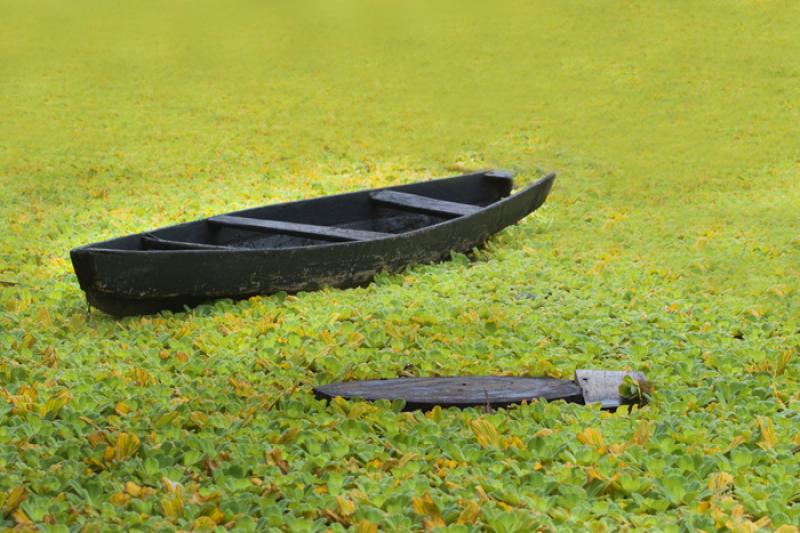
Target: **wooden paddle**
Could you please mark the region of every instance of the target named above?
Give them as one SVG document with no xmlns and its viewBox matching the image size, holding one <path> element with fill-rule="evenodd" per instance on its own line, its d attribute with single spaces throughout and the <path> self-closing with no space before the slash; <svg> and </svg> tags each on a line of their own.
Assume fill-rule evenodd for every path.
<svg viewBox="0 0 800 533">
<path fill-rule="evenodd" d="M 405 400 L 405 410 L 430 409 L 437 405 L 443 407 L 477 407 L 495 408 L 537 399 L 565 401 L 584 404 L 599 403 L 603 409 L 613 409 L 625 403 L 644 403 L 651 389 L 643 374 L 638 372 L 590 370 L 576 370 L 574 381 L 542 377 L 483 376 L 423 377 L 340 382 L 313 388 L 317 398 L 328 400 L 337 397 L 370 401 L 385 400 Z"/>
</svg>

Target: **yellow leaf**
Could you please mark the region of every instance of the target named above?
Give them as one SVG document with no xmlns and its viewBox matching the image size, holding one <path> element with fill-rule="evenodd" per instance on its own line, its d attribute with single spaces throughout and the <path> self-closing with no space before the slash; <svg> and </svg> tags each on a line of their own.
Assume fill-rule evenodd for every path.
<svg viewBox="0 0 800 533">
<path fill-rule="evenodd" d="M 471 524 L 475 523 L 480 514 L 481 510 L 481 506 L 477 502 L 473 501 L 469 501 L 464 507 L 462 511 L 459 515 L 457 521 L 458 524 Z"/>
<path fill-rule="evenodd" d="M 96 448 L 100 444 L 106 441 L 106 435 L 101 431 L 95 431 L 87 436 L 87 439 L 92 447 L 92 448 Z"/>
<path fill-rule="evenodd" d="M 356 509 L 355 503 L 345 498 L 340 496 L 336 496 L 335 498 L 339 514 L 345 517 L 349 517 L 355 513 Z"/>
<path fill-rule="evenodd" d="M 396 328 L 392 322 L 386 321 L 384 324 L 384 331 L 391 337 L 395 339 L 399 339 L 403 337 L 402 333 Z"/>
<path fill-rule="evenodd" d="M 782 352 L 777 362 L 775 371 L 775 375 L 782 375 L 785 371 L 790 361 L 794 354 L 794 350 L 789 349 Z"/>
<path fill-rule="evenodd" d="M 22 414 L 32 410 L 35 397 L 24 393 L 23 394 L 13 395 L 8 395 L 4 398 L 12 405 L 12 414 Z"/>
<path fill-rule="evenodd" d="M 496 428 L 489 420 L 481 419 L 477 419 L 471 422 L 471 428 L 480 446 L 484 448 L 491 446 L 499 446 L 500 442 L 500 438 Z"/>
<path fill-rule="evenodd" d="M 594 448 L 601 453 L 605 453 L 606 449 L 607 449 L 602 435 L 598 430 L 590 427 L 577 434 L 577 437 L 580 442 Z"/>
<path fill-rule="evenodd" d="M 190 414 L 189 418 L 192 423 L 199 428 L 202 428 L 207 426 L 209 422 L 209 417 L 204 413 L 200 411 L 194 411 Z"/>
<path fill-rule="evenodd" d="M 103 460 L 107 462 L 112 461 L 115 455 L 115 448 L 112 446 L 107 446 L 104 451 L 103 454 Z"/>
<path fill-rule="evenodd" d="M 225 518 L 225 513 L 220 509 L 215 507 L 209 514 L 209 518 L 213 520 L 216 524 L 220 524 L 224 522 Z"/>
<path fill-rule="evenodd" d="M 735 437 L 734 437 L 731 442 L 725 450 L 724 449 L 725 453 L 735 448 L 746 441 L 747 440 L 744 436 L 740 435 L 739 435 Z"/>
<path fill-rule="evenodd" d="M 296 439 L 300 432 L 300 427 L 292 427 L 284 432 L 279 438 L 277 442 L 281 444 L 286 444 L 291 443 Z"/>
<path fill-rule="evenodd" d="M 351 332 L 347 337 L 347 341 L 351 346 L 356 347 L 360 346 L 365 340 L 365 336 L 358 332 Z"/>
<path fill-rule="evenodd" d="M 36 314 L 36 318 L 39 326 L 48 327 L 52 325 L 52 318 L 47 307 L 40 307 Z"/>
<path fill-rule="evenodd" d="M 354 533 L 377 533 L 378 529 L 378 525 L 366 519 L 362 519 L 354 528 Z"/>
<path fill-rule="evenodd" d="M 787 289 L 784 288 L 779 286 L 775 286 L 768 289 L 767 292 L 775 295 L 779 297 L 780 298 L 784 298 L 786 295 Z"/>
<path fill-rule="evenodd" d="M 609 451 L 614 455 L 618 455 L 624 452 L 627 448 L 627 443 L 616 443 L 608 446 Z M 628 408 L 627 404 L 620 407 L 623 408 Z"/>
<path fill-rule="evenodd" d="M 401 457 L 397 462 L 396 467 L 400 468 L 407 464 L 408 462 L 413 460 L 417 458 L 418 454 L 415 452 L 408 452 Z"/>
<path fill-rule="evenodd" d="M 350 498 L 355 501 L 368 501 L 368 495 L 364 491 L 357 489 L 351 489 L 349 493 Z"/>
<path fill-rule="evenodd" d="M 273 464 L 278 467 L 283 474 L 287 474 L 290 469 L 289 463 L 282 458 L 282 453 L 280 449 L 276 448 L 268 452 L 265 452 L 265 458 L 268 463 Z"/>
<path fill-rule="evenodd" d="M 210 531 L 214 529 L 217 525 L 210 517 L 206 516 L 201 516 L 194 520 L 192 524 L 193 530 L 202 531 Z"/>
<path fill-rule="evenodd" d="M 56 349 L 52 346 L 48 346 L 43 350 L 42 359 L 42 363 L 49 367 L 53 368 L 57 367 L 58 363 L 58 359 Z"/>
<path fill-rule="evenodd" d="M 587 471 L 587 475 L 590 481 L 591 480 L 596 480 L 603 481 L 606 479 L 604 475 L 597 470 L 597 469 L 590 467 Z"/>
<path fill-rule="evenodd" d="M 758 416 L 757 420 L 761 432 L 762 440 L 757 444 L 764 449 L 774 449 L 777 444 L 778 440 L 772 420 L 770 418 L 762 416 Z"/>
<path fill-rule="evenodd" d="M 116 441 L 113 447 L 113 453 L 112 458 L 117 462 L 126 460 L 134 455 L 139 449 L 141 444 L 139 438 L 134 434 L 124 432 L 117 435 Z M 108 459 L 104 454 L 104 458 Z"/>
<path fill-rule="evenodd" d="M 35 345 L 36 341 L 36 338 L 29 334 L 25 334 L 23 338 L 23 345 L 27 348 L 31 348 Z"/>
<path fill-rule="evenodd" d="M 5 496 L 2 503 L 2 514 L 10 514 L 16 509 L 27 496 L 27 492 L 25 488 L 21 486 L 12 489 L 3 496 Z"/>
<path fill-rule="evenodd" d="M 341 516 L 334 511 L 329 509 L 322 509 L 319 513 L 329 521 L 332 521 L 341 524 L 345 526 L 350 526 L 351 522 L 347 519 Z"/>
<path fill-rule="evenodd" d="M 140 368 L 134 368 L 132 374 L 132 379 L 136 385 L 141 386 L 147 386 L 153 384 L 157 382 L 156 378 L 150 374 L 147 370 Z"/>
<path fill-rule="evenodd" d="M 142 488 L 134 482 L 128 481 L 125 485 L 125 489 L 131 496 L 136 497 L 140 496 L 142 492 Z"/>
<path fill-rule="evenodd" d="M 176 492 L 166 496 L 161 499 L 161 504 L 163 515 L 168 518 L 173 519 L 177 519 L 183 516 L 184 503 L 182 496 Z"/>
<path fill-rule="evenodd" d="M 436 405 L 431 411 L 427 412 L 425 416 L 432 420 L 439 423 L 442 419 L 442 410 L 440 406 Z"/>
<path fill-rule="evenodd" d="M 439 509 L 436 503 L 434 502 L 429 493 L 425 493 L 422 497 L 412 497 L 412 508 L 415 513 L 423 518 L 423 522 L 426 529 L 432 529 L 436 527 L 443 527 L 446 525 L 442 517 Z"/>
<path fill-rule="evenodd" d="M 633 436 L 631 440 L 634 444 L 641 445 L 645 445 L 649 440 L 653 432 L 654 426 L 654 422 L 645 420 L 640 420 L 638 423 Z"/>
<path fill-rule="evenodd" d="M 115 411 L 120 415 L 123 416 L 128 414 L 132 409 L 129 405 L 122 401 L 117 403 L 115 407 Z"/>
<path fill-rule="evenodd" d="M 708 487 L 713 493 L 718 495 L 726 491 L 726 489 L 732 485 L 734 480 L 730 474 L 723 472 L 711 474 L 708 480 Z"/>
<path fill-rule="evenodd" d="M 161 482 L 163 491 L 168 494 L 175 493 L 182 494 L 182 487 L 179 483 L 172 480 L 166 477 L 162 477 Z"/>
<path fill-rule="evenodd" d="M 748 525 L 752 525 L 752 531 L 755 532 L 767 528 L 771 522 L 771 518 L 767 516 L 764 516 L 754 522 L 752 521 L 747 521 Z"/>
<path fill-rule="evenodd" d="M 130 495 L 122 492 L 118 492 L 113 494 L 109 497 L 109 500 L 112 504 L 122 506 L 126 505 L 130 501 L 131 497 Z"/>
<path fill-rule="evenodd" d="M 28 517 L 24 511 L 20 509 L 16 509 L 11 515 L 17 524 L 23 526 L 32 524 L 32 521 Z"/>
</svg>

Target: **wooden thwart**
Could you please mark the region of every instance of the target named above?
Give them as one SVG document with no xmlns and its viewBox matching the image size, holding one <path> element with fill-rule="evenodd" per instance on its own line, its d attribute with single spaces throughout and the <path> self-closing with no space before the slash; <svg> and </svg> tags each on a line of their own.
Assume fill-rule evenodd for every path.
<svg viewBox="0 0 800 533">
<path fill-rule="evenodd" d="M 441 200 L 418 195 L 388 190 L 383 190 L 371 194 L 370 197 L 376 203 L 399 209 L 436 216 L 448 218 L 464 216 L 476 213 L 483 208 L 473 205 Z"/>
<path fill-rule="evenodd" d="M 336 242 L 361 241 L 379 239 L 391 236 L 392 234 L 326 226 L 321 226 L 272 220 L 250 218 L 244 217 L 222 215 L 209 218 L 208 222 L 213 224 L 255 231 L 304 237 L 327 241 Z"/>
<path fill-rule="evenodd" d="M 370 401 L 385 400 L 404 400 L 406 410 L 430 409 L 435 406 L 448 407 L 504 407 L 511 404 L 540 399 L 549 400 L 562 400 L 575 403 L 588 404 L 599 403 L 603 409 L 613 409 L 626 402 L 620 397 L 619 388 L 627 375 L 637 380 L 644 380 L 644 376 L 637 372 L 578 370 L 574 381 L 543 377 L 481 376 L 407 378 L 342 382 L 321 386 L 314 389 L 316 396 L 322 399 L 331 399 L 337 397 Z"/>
<path fill-rule="evenodd" d="M 201 243 L 196 243 L 163 239 L 153 235 L 143 235 L 141 241 L 145 249 L 152 250 L 232 250 L 236 248 L 226 246 Z"/>
</svg>

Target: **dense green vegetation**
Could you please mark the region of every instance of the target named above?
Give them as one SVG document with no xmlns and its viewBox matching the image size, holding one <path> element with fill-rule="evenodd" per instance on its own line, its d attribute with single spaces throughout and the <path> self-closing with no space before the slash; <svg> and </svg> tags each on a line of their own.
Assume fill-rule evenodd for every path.
<svg viewBox="0 0 800 533">
<path fill-rule="evenodd" d="M 793 529 L 800 519 L 800 414 L 800 223 L 800 7 L 786 1 L 593 1 L 456 3 L 304 1 L 282 9 L 245 2 L 79 2 L 0 0 L 0 454 L 0 526 L 56 531 L 121 529 L 388 530 L 447 527 L 452 531 L 608 530 Z M 119 320 L 87 310 L 67 256 L 71 246 L 253 205 L 441 176 L 488 166 L 517 168 L 525 181 L 551 168 L 561 174 L 546 206 L 469 257 L 380 277 L 368 288 L 218 302 L 183 313 Z M 643 370 L 657 387 L 649 407 L 613 413 L 558 402 L 538 403 L 488 413 L 478 410 L 399 413 L 396 406 L 314 401 L 311 386 L 345 378 L 496 373 L 569 376 L 580 367 Z"/>
</svg>

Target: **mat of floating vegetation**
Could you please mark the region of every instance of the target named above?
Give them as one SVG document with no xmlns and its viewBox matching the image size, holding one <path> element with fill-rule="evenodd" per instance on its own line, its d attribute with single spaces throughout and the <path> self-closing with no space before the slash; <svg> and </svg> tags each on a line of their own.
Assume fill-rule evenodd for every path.
<svg viewBox="0 0 800 533">
<path fill-rule="evenodd" d="M 401 400 L 405 402 L 405 410 L 428 409 L 435 407 L 503 407 L 513 404 L 540 399 L 547 400 L 561 400 L 577 403 L 599 403 L 603 408 L 612 409 L 624 403 L 644 403 L 649 392 L 649 385 L 642 374 L 637 372 L 585 370 L 577 370 L 574 381 L 544 377 L 485 376 L 465 376 L 406 378 L 340 382 L 317 387 L 313 390 L 319 399 L 339 398 L 370 401 L 385 400 L 392 401 Z"/>
</svg>

